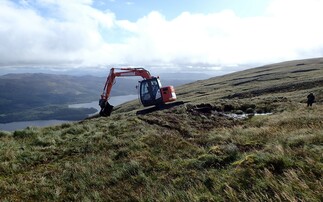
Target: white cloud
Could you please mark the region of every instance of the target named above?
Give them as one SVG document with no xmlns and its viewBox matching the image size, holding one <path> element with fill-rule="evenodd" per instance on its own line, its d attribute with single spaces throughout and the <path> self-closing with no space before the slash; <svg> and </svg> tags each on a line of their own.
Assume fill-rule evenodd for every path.
<svg viewBox="0 0 323 202">
<path fill-rule="evenodd" d="M 225 66 L 230 65 L 267 63 L 309 57 L 317 57 L 322 56 L 323 38 L 321 37 L 323 33 L 323 29 L 319 24 L 321 19 L 323 19 L 323 14 L 320 10 L 323 6 L 323 1 L 314 0 L 304 1 L 300 0 L 296 1 L 286 0 L 287 1 L 275 0 L 270 6 L 266 15 L 255 17 L 240 18 L 229 10 L 208 15 L 198 14 L 183 13 L 175 19 L 168 21 L 159 13 L 153 12 L 129 26 L 131 31 L 136 32 L 136 37 L 132 38 L 129 43 L 128 56 L 132 62 L 143 60 L 143 63 L 151 62 L 189 64 L 193 65 L 201 63 L 219 65 Z"/>
<path fill-rule="evenodd" d="M 256 64 L 261 64 L 307 57 L 318 57 L 323 55 L 323 29 L 320 25 L 323 14 L 320 10 L 323 6 L 323 0 L 273 0 L 264 15 L 251 17 L 239 17 L 233 11 L 225 10 L 221 12 L 208 14 L 194 14 L 187 12 L 182 13 L 173 19 L 169 20 L 161 13 L 153 11 L 135 22 L 125 20 L 119 21 L 114 13 L 101 11 L 93 8 L 91 0 L 33 0 L 37 3 L 52 12 L 47 16 L 41 15 L 39 11 L 24 1 L 18 6 L 6 0 L 1 0 L 0 5 L 0 66 L 22 66 L 31 65 L 64 67 L 69 66 L 89 66 L 117 64 L 142 65 L 151 65 L 169 67 L 197 67 L 201 69 L 220 70 L 221 65 L 231 67 L 226 71 L 236 70 L 237 65 Z M 106 42 L 106 40 L 113 31 L 120 35 L 119 40 Z"/>
<path fill-rule="evenodd" d="M 61 18 L 47 18 L 39 15 L 35 10 L 28 7 L 19 7 L 7 1 L 0 2 L 0 39 L 1 43 L 0 52 L 0 65 L 4 66 L 17 65 L 21 66 L 30 65 L 47 65 L 64 66 L 69 64 L 80 65 L 87 60 L 88 53 L 100 49 L 104 42 L 98 29 L 108 29 L 112 27 L 114 22 L 114 15 L 110 13 L 104 13 L 94 9 L 89 6 L 92 1 L 69 1 L 65 3 L 67 1 L 49 0 L 42 0 L 38 2 L 47 6 L 57 6 L 57 11 L 61 14 Z"/>
</svg>

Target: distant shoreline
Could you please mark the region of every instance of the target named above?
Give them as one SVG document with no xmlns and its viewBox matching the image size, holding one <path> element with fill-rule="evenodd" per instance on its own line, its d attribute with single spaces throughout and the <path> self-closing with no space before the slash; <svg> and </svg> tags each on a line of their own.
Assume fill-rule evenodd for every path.
<svg viewBox="0 0 323 202">
<path fill-rule="evenodd" d="M 49 120 L 37 120 L 23 121 L 19 121 L 4 123 L 0 123 L 0 130 L 9 131 L 21 130 L 29 126 L 38 127 L 43 127 L 62 124 L 62 123 L 66 123 L 80 121 L 80 119 L 78 120 L 63 120 L 51 119 Z M 138 96 L 136 95 L 126 95 L 122 96 L 114 96 L 110 98 L 110 104 L 115 105 L 119 105 L 128 101 L 135 100 Z M 97 110 L 97 112 L 89 114 L 88 115 L 90 116 L 97 113 L 99 110 L 98 101 L 91 101 L 93 102 L 86 103 L 82 103 L 69 105 L 69 108 L 93 108 Z"/>
</svg>

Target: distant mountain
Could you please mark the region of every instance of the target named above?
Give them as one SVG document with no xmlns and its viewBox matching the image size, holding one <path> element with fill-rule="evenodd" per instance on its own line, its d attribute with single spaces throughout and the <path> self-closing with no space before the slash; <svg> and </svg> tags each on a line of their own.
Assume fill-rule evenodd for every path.
<svg viewBox="0 0 323 202">
<path fill-rule="evenodd" d="M 195 80 L 193 81 L 199 80 L 203 80 L 207 79 L 211 77 L 213 77 L 208 74 L 202 73 L 193 73 L 185 72 L 182 72 L 178 73 L 163 73 L 159 74 L 160 77 L 169 79 L 186 80 Z"/>
<path fill-rule="evenodd" d="M 11 116 L 10 121 L 21 120 L 47 119 L 44 115 L 48 109 L 48 106 L 59 105 L 61 110 L 62 105 L 72 104 L 76 103 L 89 102 L 96 100 L 99 100 L 101 94 L 107 77 L 83 76 L 78 76 L 36 73 L 26 73 L 24 74 L 9 74 L 0 76 L 0 122 L 7 122 Z M 126 78 L 117 78 L 111 92 L 111 96 L 137 94 L 136 86 L 141 78 L 139 77 L 132 77 Z M 193 81 L 193 79 L 178 79 L 174 78 L 168 79 L 166 76 L 161 79 L 164 86 L 169 85 L 179 86 Z M 49 118 L 62 118 L 60 117 L 52 116 L 52 113 Z M 39 115 L 33 113 L 36 111 L 41 112 Z M 33 114 L 32 119 L 30 116 L 32 110 Z M 53 107 L 54 111 L 59 108 Z M 10 114 L 15 113 L 16 115 Z"/>
<path fill-rule="evenodd" d="M 92 100 L 99 95 L 99 84 L 104 82 L 104 78 L 98 78 L 90 76 L 75 77 L 71 76 L 61 75 L 39 74 L 9 74 L 0 77 L 0 112 L 5 113 L 25 110 L 36 107 L 41 107 L 56 104 L 63 104 L 81 102 Z"/>
</svg>

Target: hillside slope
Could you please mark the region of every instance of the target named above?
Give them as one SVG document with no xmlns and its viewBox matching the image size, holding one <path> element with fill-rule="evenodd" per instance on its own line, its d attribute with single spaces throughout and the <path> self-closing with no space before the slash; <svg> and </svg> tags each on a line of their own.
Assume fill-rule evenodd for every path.
<svg viewBox="0 0 323 202">
<path fill-rule="evenodd" d="M 292 201 L 323 201 L 323 108 L 322 101 L 323 59 L 308 60 L 287 62 L 265 66 L 193 83 L 176 88 L 179 100 L 186 103 L 171 108 L 148 113 L 135 101 L 127 103 L 116 109 L 111 117 L 92 118 L 78 123 L 44 128 L 30 128 L 12 133 L 0 132 L 0 199 L 13 201 L 30 200 L 49 200 L 72 201 L 77 200 L 106 201 Z M 273 114 L 243 118 L 235 118 L 224 113 L 241 113 L 245 111 L 270 112 Z M 314 91 L 318 102 L 311 108 L 305 107 L 306 96 L 310 91 Z M 136 115 L 139 109 L 140 115 Z"/>
<path fill-rule="evenodd" d="M 222 105 L 230 103 L 242 102 L 257 103 L 261 105 L 272 102 L 277 101 L 282 98 L 297 102 L 306 102 L 306 97 L 311 91 L 315 92 L 317 102 L 323 102 L 323 58 L 317 58 L 313 59 L 291 61 L 268 65 L 222 76 L 187 84 L 176 88 L 177 95 L 180 100 L 194 104 L 205 103 L 211 103 L 217 105 Z M 122 107 L 122 111 L 130 111 L 134 106 L 139 107 L 141 106 L 138 102 L 129 103 L 129 109 L 126 104 Z"/>
</svg>

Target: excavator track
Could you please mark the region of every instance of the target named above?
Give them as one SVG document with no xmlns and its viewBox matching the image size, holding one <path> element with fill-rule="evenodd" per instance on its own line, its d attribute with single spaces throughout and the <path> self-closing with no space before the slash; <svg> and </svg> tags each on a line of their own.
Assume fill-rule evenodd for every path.
<svg viewBox="0 0 323 202">
<path fill-rule="evenodd" d="M 159 110 L 169 109 L 173 107 L 185 104 L 185 102 L 181 101 L 176 101 L 178 102 L 169 103 L 165 104 L 152 107 L 137 111 L 136 114 L 137 115 L 143 115 L 151 113 L 155 111 L 161 111 Z"/>
</svg>

